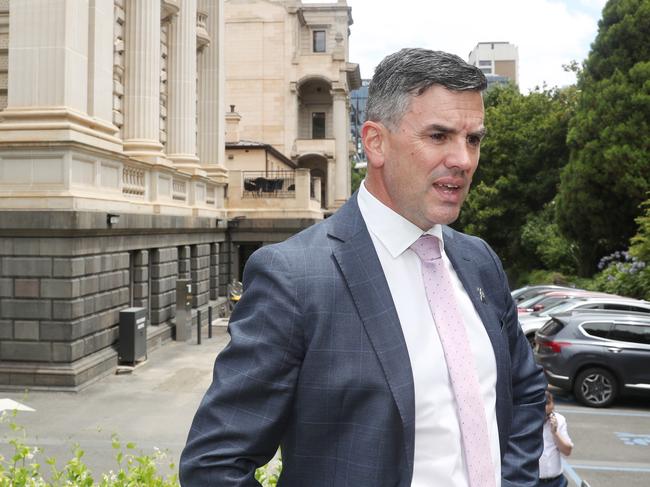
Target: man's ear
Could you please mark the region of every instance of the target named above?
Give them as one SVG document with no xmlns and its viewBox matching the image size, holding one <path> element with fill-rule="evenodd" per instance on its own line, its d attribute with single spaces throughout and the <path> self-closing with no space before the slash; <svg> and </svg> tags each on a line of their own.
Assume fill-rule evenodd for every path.
<svg viewBox="0 0 650 487">
<path fill-rule="evenodd" d="M 376 167 L 382 167 L 385 161 L 387 145 L 387 130 L 385 126 L 379 122 L 367 121 L 363 124 L 361 131 L 362 139 L 365 153 L 369 164 Z"/>
</svg>

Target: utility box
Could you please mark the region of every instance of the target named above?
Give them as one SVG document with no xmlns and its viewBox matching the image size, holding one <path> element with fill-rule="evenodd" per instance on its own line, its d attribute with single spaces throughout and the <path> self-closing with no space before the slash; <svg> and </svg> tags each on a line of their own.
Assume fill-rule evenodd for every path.
<svg viewBox="0 0 650 487">
<path fill-rule="evenodd" d="M 118 357 L 120 362 L 133 363 L 145 359 L 147 354 L 146 349 L 146 334 L 147 322 L 146 309 L 141 307 L 132 307 L 120 311 L 119 318 L 119 346 Z"/>
<path fill-rule="evenodd" d="M 191 314 L 192 302 L 192 285 L 190 280 L 184 279 L 180 279 L 176 281 L 176 311 L 175 315 L 176 333 L 176 341 L 188 341 L 191 337 L 191 328 L 192 318 Z"/>
</svg>

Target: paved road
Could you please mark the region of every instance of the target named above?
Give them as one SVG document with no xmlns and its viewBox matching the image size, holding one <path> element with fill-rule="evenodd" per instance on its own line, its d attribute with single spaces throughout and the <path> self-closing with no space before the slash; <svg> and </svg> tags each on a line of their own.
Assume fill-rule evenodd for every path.
<svg viewBox="0 0 650 487">
<path fill-rule="evenodd" d="M 167 451 L 176 465 L 194 413 L 210 381 L 213 362 L 217 352 L 228 342 L 225 328 L 215 328 L 214 338 L 208 340 L 204 333 L 203 344 L 199 346 L 193 341 L 185 343 L 172 342 L 149 354 L 149 360 L 129 374 L 107 376 L 78 393 L 31 392 L 25 395 L 17 392 L 0 392 L 0 407 L 6 398 L 33 408 L 34 412 L 19 412 L 17 421 L 26 428 L 28 443 L 43 447 L 46 457 L 53 456 L 59 459 L 59 465 L 70 456 L 70 449 L 76 442 L 85 452 L 84 458 L 98 479 L 100 474 L 116 468 L 115 453 L 111 446 L 111 435 L 116 433 L 123 442 L 134 442 L 141 451 L 150 454 L 156 447 Z M 650 398 L 624 401 L 607 410 L 597 410 L 578 406 L 571 396 L 558 394 L 556 398 L 557 409 L 566 416 L 575 447 L 573 455 L 568 459 L 567 472 L 573 487 L 585 479 L 593 487 L 650 487 Z M 11 452 L 6 425 L 0 427 L 0 453 L 6 456 Z"/>
<path fill-rule="evenodd" d="M 198 346 L 195 340 L 186 343 L 172 342 L 150 353 L 147 362 L 135 368 L 133 373 L 107 376 L 78 393 L 45 392 L 33 391 L 26 394 L 11 392 L 0 392 L 0 399 L 10 399 L 35 409 L 35 412 L 18 412 L 17 422 L 25 427 L 28 444 L 43 447 L 45 457 L 54 456 L 59 460 L 59 466 L 70 457 L 71 446 L 77 443 L 85 452 L 84 459 L 95 474 L 96 481 L 105 472 L 116 468 L 115 453 L 111 446 L 111 435 L 116 434 L 124 443 L 133 441 L 141 452 L 151 454 L 155 448 L 168 451 L 176 466 L 195 411 L 211 380 L 212 366 L 217 353 L 228 342 L 225 327 L 215 327 L 214 337 L 208 340 L 204 332 L 202 345 Z M 1 425 L 0 453 L 6 456 L 12 451 L 7 441 L 9 435 L 6 425 Z"/>
<path fill-rule="evenodd" d="M 650 398 L 637 398 L 618 401 L 614 407 L 606 409 L 594 409 L 581 406 L 576 403 L 572 396 L 559 393 L 556 396 L 556 409 L 566 417 L 570 434 L 575 445 L 572 456 L 567 461 L 566 475 L 578 486 L 583 479 L 592 487 L 650 487 Z"/>
</svg>

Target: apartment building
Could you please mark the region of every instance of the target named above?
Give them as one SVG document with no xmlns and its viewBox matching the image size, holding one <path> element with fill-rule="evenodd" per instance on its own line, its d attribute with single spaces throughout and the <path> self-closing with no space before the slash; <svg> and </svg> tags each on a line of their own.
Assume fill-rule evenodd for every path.
<svg viewBox="0 0 650 487">
<path fill-rule="evenodd" d="M 487 77 L 489 86 L 494 84 L 505 83 L 511 81 L 518 85 L 518 68 L 519 64 L 518 47 L 508 42 L 479 42 L 476 46 L 469 54 L 468 62 L 473 65 L 479 67 Z"/>
</svg>

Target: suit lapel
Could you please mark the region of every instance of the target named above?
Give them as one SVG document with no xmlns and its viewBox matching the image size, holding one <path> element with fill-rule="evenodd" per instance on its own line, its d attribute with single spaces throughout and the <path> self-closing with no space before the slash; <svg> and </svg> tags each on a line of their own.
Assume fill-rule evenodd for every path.
<svg viewBox="0 0 650 487">
<path fill-rule="evenodd" d="M 330 236 L 334 238 L 333 253 L 349 289 L 368 337 L 380 363 L 400 414 L 404 428 L 404 438 L 407 457 L 411 471 L 413 466 L 415 413 L 413 376 L 405 340 L 389 288 L 373 244 L 360 213 L 355 194 L 331 219 Z"/>
<path fill-rule="evenodd" d="M 497 395 L 496 404 L 497 420 L 499 424 L 499 434 L 502 452 L 505 451 L 507 439 L 501 434 L 505 430 L 502 423 L 508 419 L 504 414 L 506 407 L 502 401 L 507 400 L 509 387 L 510 367 L 508 361 L 509 353 L 506 349 L 506 344 L 502 335 L 502 326 L 500 314 L 495 307 L 495 303 L 491 303 L 486 299 L 484 291 L 490 283 L 483 282 L 479 271 L 480 263 L 476 260 L 481 257 L 474 254 L 464 244 L 462 239 L 456 238 L 450 229 L 443 227 L 443 237 L 445 241 L 445 251 L 476 310 L 486 330 L 494 352 L 497 370 Z"/>
<path fill-rule="evenodd" d="M 489 304 L 486 300 L 484 291 L 485 283 L 483 283 L 479 273 L 479 262 L 476 261 L 477 256 L 471 254 L 469 250 L 463 244 L 462 240 L 454 237 L 448 229 L 444 227 L 443 236 L 445 243 L 445 251 L 466 291 L 482 321 L 494 346 L 494 342 L 493 338 L 500 334 L 500 324 L 495 322 L 494 316 L 490 314 L 491 309 Z"/>
</svg>

